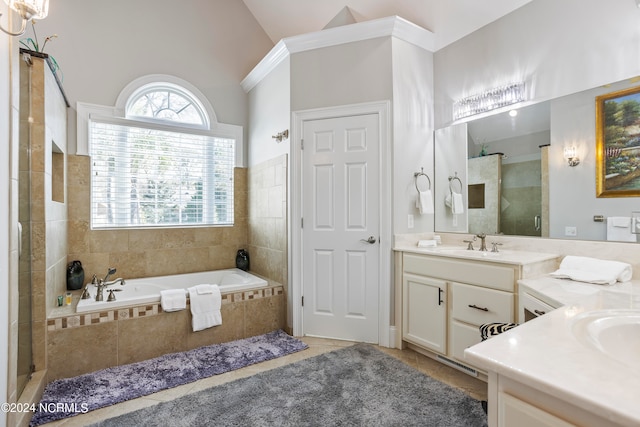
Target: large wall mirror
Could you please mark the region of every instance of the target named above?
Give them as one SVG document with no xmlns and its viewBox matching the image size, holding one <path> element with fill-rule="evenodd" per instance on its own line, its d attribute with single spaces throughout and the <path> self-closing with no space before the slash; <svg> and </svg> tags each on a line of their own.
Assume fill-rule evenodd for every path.
<svg viewBox="0 0 640 427">
<path fill-rule="evenodd" d="M 588 240 L 637 242 L 637 235 L 632 232 L 632 211 L 640 211 L 640 197 L 596 197 L 596 97 L 640 85 L 640 79 L 631 79 L 550 100 L 519 106 L 459 122 L 435 132 L 435 232 L 478 233 Z M 571 166 L 565 154 L 567 148 L 574 148 L 579 164 Z M 462 210 L 458 207 L 455 214 L 448 201 L 453 195 L 462 200 Z M 457 174 L 462 182 L 461 186 L 452 186 L 449 178 Z M 628 227 L 628 231 L 620 230 L 622 224 Z"/>
</svg>

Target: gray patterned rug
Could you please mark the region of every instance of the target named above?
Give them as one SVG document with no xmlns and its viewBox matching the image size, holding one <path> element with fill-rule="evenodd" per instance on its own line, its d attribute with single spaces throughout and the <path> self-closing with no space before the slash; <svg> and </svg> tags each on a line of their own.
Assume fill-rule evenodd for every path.
<svg viewBox="0 0 640 427">
<path fill-rule="evenodd" d="M 30 425 L 35 426 L 101 408 L 215 375 L 234 370 L 253 364 L 269 360 L 305 349 L 307 345 L 301 341 L 288 335 L 282 329 L 262 335 L 222 344 L 207 346 L 184 352 L 169 354 L 145 361 L 113 367 L 71 378 L 55 380 L 46 386 L 39 407 L 49 409 L 35 412 Z"/>
<path fill-rule="evenodd" d="M 358 344 L 353 346 L 318 356 L 208 389 L 173 400 L 99 422 L 93 427 L 152 426 L 287 426 L 413 426 L 462 427 L 487 426 L 487 419 L 479 401 L 473 399 L 463 392 L 431 378 L 367 344 Z"/>
</svg>

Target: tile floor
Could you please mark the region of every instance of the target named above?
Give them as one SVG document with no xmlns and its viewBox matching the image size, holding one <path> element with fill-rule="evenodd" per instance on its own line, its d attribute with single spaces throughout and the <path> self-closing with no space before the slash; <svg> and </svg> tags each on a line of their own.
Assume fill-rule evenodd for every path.
<svg viewBox="0 0 640 427">
<path fill-rule="evenodd" d="M 66 427 L 83 426 L 124 413 L 130 412 L 162 402 L 167 401 L 211 387 L 268 370 L 344 347 L 352 345 L 352 342 L 308 337 L 301 339 L 310 347 L 303 351 L 269 361 L 253 365 L 234 371 L 201 380 L 108 407 L 93 411 L 70 418 L 50 423 L 44 426 L 62 426 Z M 401 360 L 407 364 L 443 382 L 460 389 L 476 399 L 486 399 L 488 385 L 484 382 L 409 349 L 402 350 L 379 347 L 380 350 Z"/>
</svg>

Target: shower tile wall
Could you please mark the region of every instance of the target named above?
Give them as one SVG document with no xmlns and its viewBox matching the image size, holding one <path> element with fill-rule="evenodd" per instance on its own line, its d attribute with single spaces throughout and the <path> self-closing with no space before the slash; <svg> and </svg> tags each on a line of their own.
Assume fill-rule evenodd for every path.
<svg viewBox="0 0 640 427">
<path fill-rule="evenodd" d="M 283 285 L 286 293 L 288 276 L 287 245 L 287 155 L 282 155 L 251 167 L 248 172 L 249 208 L 248 222 L 249 230 L 249 250 L 252 271 Z"/>
</svg>

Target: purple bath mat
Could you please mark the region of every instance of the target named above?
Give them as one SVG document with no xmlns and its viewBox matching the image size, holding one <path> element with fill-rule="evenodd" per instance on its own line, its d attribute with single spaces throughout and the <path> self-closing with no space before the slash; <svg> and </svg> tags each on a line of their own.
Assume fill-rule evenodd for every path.
<svg viewBox="0 0 640 427">
<path fill-rule="evenodd" d="M 144 361 L 109 368 L 71 378 L 55 380 L 46 386 L 41 401 L 31 420 L 30 426 L 35 426 L 76 415 L 188 383 L 214 375 L 220 374 L 303 350 L 308 347 L 304 342 L 290 336 L 280 329 L 263 335 L 221 344 L 207 346 L 184 352 L 168 354 Z"/>
</svg>

